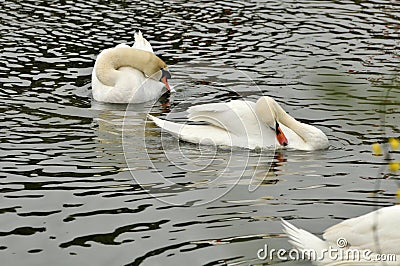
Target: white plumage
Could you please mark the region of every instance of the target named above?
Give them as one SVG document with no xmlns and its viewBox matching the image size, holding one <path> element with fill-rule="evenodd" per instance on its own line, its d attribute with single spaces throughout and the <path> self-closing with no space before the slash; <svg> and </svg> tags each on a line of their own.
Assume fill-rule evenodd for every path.
<svg viewBox="0 0 400 266">
<path fill-rule="evenodd" d="M 159 73 L 156 75 L 148 76 L 141 70 L 149 67 L 145 64 L 150 64 L 148 60 L 141 60 L 152 55 L 156 57 L 150 44 L 142 35 L 140 31 L 134 35 L 135 41 L 134 45 L 131 47 L 125 44 L 120 44 L 113 48 L 103 50 L 97 57 L 92 73 L 92 90 L 93 96 L 96 101 L 114 103 L 139 103 L 158 99 L 164 92 L 164 84 L 169 90 L 169 86 L 166 79 L 161 82 L 161 68 L 155 65 L 154 68 L 158 67 Z M 111 85 L 106 84 L 106 82 L 102 81 L 103 76 L 99 76 L 98 68 L 102 68 L 107 70 L 100 74 L 105 74 L 112 78 L 115 82 Z M 110 59 L 115 61 L 116 69 L 112 68 L 105 69 L 108 65 L 104 66 L 111 60 L 102 60 L 106 57 L 110 57 Z M 131 56 L 132 61 L 127 61 L 128 56 L 128 52 L 132 52 L 132 48 L 137 51 L 146 51 L 141 53 L 136 53 L 135 56 Z M 162 60 L 157 57 L 158 60 L 153 60 L 152 64 L 165 64 Z M 124 60 L 126 61 L 120 64 L 117 63 Z M 122 48 L 131 48 L 129 49 L 120 49 Z"/>
<path fill-rule="evenodd" d="M 340 249 L 337 243 L 339 239 L 344 239 L 347 244 L 343 250 L 345 252 L 338 252 L 340 258 L 336 259 L 331 259 L 326 253 L 322 260 L 309 258 L 317 265 L 400 265 L 400 204 L 395 206 L 387 207 L 374 211 L 358 217 L 349 219 L 339 223 L 327 229 L 323 235 L 323 240 L 312 234 L 302 229 L 298 228 L 286 221 L 282 221 L 282 224 L 291 244 L 300 251 L 309 250 L 315 250 L 318 258 L 322 258 L 323 249 L 335 248 Z M 385 254 L 382 256 L 395 255 L 390 261 L 380 261 L 380 254 Z M 360 255 L 359 259 L 356 257 L 352 258 L 351 252 L 346 252 L 346 250 L 358 250 Z"/>
<path fill-rule="evenodd" d="M 188 109 L 188 120 L 195 121 L 207 122 L 209 125 L 191 125 L 174 123 L 149 116 L 159 127 L 184 141 L 214 145 L 239 147 L 252 149 L 259 148 L 281 148 L 285 135 L 287 139 L 287 148 L 303 150 L 314 150 L 327 148 L 329 144 L 327 137 L 323 132 L 315 127 L 299 122 L 285 112 L 276 101 L 269 97 L 265 96 L 259 99 L 256 103 L 251 101 L 234 100 L 227 103 L 213 103 L 193 106 Z M 277 135 L 277 122 L 284 135 L 279 142 Z"/>
</svg>

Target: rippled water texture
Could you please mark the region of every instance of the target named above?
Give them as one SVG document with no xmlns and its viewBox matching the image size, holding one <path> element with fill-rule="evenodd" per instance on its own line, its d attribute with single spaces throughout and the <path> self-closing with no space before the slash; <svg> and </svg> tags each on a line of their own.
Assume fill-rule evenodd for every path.
<svg viewBox="0 0 400 266">
<path fill-rule="evenodd" d="M 318 234 L 335 223 L 396 202 L 397 174 L 387 172 L 383 158 L 372 156 L 371 143 L 385 141 L 389 136 L 399 137 L 400 3 L 396 1 L 245 1 L 226 2 L 215 1 L 104 1 L 84 0 L 70 1 L 0 0 L 1 25 L 0 82 L 1 118 L 0 147 L 0 256 L 4 265 L 185 265 L 249 265 L 269 264 L 270 260 L 257 260 L 257 250 L 267 245 L 272 248 L 290 248 L 280 224 L 280 218 L 288 219 L 296 225 Z M 185 109 L 194 104 L 242 98 L 255 100 L 261 95 L 271 95 L 294 117 L 318 127 L 327 134 L 331 144 L 329 150 L 314 152 L 287 151 L 271 152 L 217 149 L 178 142 L 168 134 L 162 134 L 152 123 L 144 121 L 147 113 L 177 121 L 185 121 Z M 135 30 L 142 30 L 158 55 L 169 64 L 176 93 L 157 102 L 135 105 L 102 104 L 91 101 L 90 76 L 96 55 L 102 50 L 122 42 L 132 44 Z M 248 191 L 251 182 L 261 186 L 253 192 Z M 274 258 L 274 263 L 300 265 Z"/>
</svg>

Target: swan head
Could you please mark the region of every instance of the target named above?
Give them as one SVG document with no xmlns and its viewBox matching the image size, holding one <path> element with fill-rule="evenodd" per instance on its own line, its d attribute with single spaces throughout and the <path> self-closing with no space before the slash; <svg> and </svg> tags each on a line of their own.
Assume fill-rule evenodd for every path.
<svg viewBox="0 0 400 266">
<path fill-rule="evenodd" d="M 159 70 L 157 71 L 153 74 L 148 76 L 149 77 L 152 79 L 157 81 L 162 82 L 169 92 L 171 90 L 170 86 L 167 80 L 171 78 L 171 73 L 169 72 L 167 64 L 162 60 L 159 58 L 155 56 L 158 60 L 154 60 L 156 61 L 153 63 Z M 144 73 L 147 75 L 149 73 L 145 71 Z"/>
<path fill-rule="evenodd" d="M 170 84 L 169 86 L 168 79 L 172 78 L 171 77 L 171 75 L 166 66 L 165 68 L 161 68 L 155 75 L 155 79 L 164 84 L 168 91 L 171 91 Z"/>
<path fill-rule="evenodd" d="M 278 105 L 278 103 L 270 97 L 266 96 L 262 96 L 256 103 L 256 111 L 257 115 L 261 120 L 261 121 L 274 131 L 276 135 L 276 138 L 279 144 L 283 146 L 287 146 L 288 145 L 288 141 L 285 135 L 281 129 L 278 119 L 279 119 L 276 106 Z"/>
</svg>

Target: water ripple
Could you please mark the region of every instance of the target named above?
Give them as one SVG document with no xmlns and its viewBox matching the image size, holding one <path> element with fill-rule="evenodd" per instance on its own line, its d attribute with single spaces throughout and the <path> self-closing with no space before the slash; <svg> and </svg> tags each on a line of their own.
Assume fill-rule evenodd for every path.
<svg viewBox="0 0 400 266">
<path fill-rule="evenodd" d="M 395 173 L 384 177 L 381 168 L 387 162 L 371 154 L 370 144 L 385 141 L 388 136 L 398 137 L 399 125 L 400 5 L 395 1 L 345 1 L 340 3 L 329 1 L 202 1 L 201 5 L 194 1 L 78 1 L 13 0 L 0 2 L 2 51 L 0 55 L 0 124 L 3 129 L 0 133 L 0 213 L 3 225 L 0 231 L 0 252 L 9 265 L 77 264 L 150 265 L 184 265 L 189 261 L 195 265 L 254 265 L 267 262 L 258 261 L 256 251 L 267 243 L 272 247 L 290 247 L 282 233 L 280 218 L 295 219 L 297 225 L 319 233 L 338 221 L 371 211 L 373 206 L 385 206 L 395 203 Z M 203 148 L 181 142 L 181 154 L 177 154 L 174 139 L 166 134 L 164 148 L 160 142 L 160 130 L 144 120 L 148 112 L 180 122 L 186 121 L 185 110 L 192 105 L 241 99 L 255 100 L 261 95 L 273 96 L 291 115 L 303 122 L 315 125 L 327 134 L 331 144 L 328 150 L 315 152 L 281 151 L 276 154 L 235 150 L 232 157 L 228 151 Z M 91 72 L 96 55 L 102 50 L 120 43 L 133 44 L 133 33 L 140 29 L 158 54 L 170 67 L 177 92 L 155 104 L 148 103 L 131 107 L 93 102 L 91 96 Z M 190 165 L 182 154 L 194 158 L 215 156 L 211 164 L 204 168 L 205 159 Z M 236 183 L 230 192 L 206 205 L 196 206 L 205 199 L 220 194 Z M 260 187 L 251 194 L 248 190 L 249 182 L 259 182 Z M 140 185 L 132 182 L 131 172 L 143 181 Z M 159 180 L 159 173 L 174 184 L 167 185 Z M 166 158 L 163 148 L 169 151 L 176 165 Z M 164 202 L 180 202 L 170 206 Z"/>
</svg>

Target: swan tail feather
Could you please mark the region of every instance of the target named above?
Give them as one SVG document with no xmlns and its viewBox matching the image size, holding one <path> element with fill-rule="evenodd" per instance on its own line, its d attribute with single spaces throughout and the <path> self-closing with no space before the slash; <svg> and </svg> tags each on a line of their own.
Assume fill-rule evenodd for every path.
<svg viewBox="0 0 400 266">
<path fill-rule="evenodd" d="M 311 233 L 304 230 L 296 227 L 290 223 L 282 219 L 282 225 L 284 229 L 283 230 L 289 238 L 289 242 L 297 249 L 303 252 L 307 259 L 310 259 L 314 261 L 322 256 L 322 250 L 329 248 L 327 243 Z"/>
<path fill-rule="evenodd" d="M 180 138 L 180 133 L 182 132 L 183 128 L 185 125 L 164 120 L 153 116 L 149 114 L 148 113 L 148 118 L 151 120 L 159 127 L 163 130 L 168 132 L 176 137 Z"/>
<path fill-rule="evenodd" d="M 158 126 L 164 131 L 168 132 L 174 136 L 184 141 L 201 144 L 210 145 L 215 145 L 232 146 L 232 141 L 231 137 L 228 132 L 218 127 L 211 125 L 195 125 L 181 124 L 168 121 L 154 117 L 155 116 L 148 115 L 149 120 L 150 119 Z"/>
<path fill-rule="evenodd" d="M 150 44 L 143 36 L 140 30 L 134 34 L 135 43 L 134 44 L 132 47 L 138 49 L 144 50 L 145 51 L 152 52 L 153 54 L 153 50 Z"/>
</svg>

